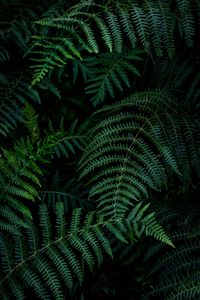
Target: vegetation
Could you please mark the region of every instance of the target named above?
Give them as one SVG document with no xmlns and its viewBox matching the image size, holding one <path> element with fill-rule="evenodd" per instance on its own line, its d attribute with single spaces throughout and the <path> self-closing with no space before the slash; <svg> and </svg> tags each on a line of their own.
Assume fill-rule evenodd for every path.
<svg viewBox="0 0 200 300">
<path fill-rule="evenodd" d="M 200 213 L 199 199 L 200 189 L 199 179 L 200 173 L 200 60 L 199 51 L 200 0 L 121 0 L 37 1 L 32 4 L 22 0 L 1 0 L 0 19 L 1 32 L 0 61 L 1 68 L 0 77 L 0 133 L 1 137 L 0 160 L 0 299 L 70 299 L 74 300 L 105 299 L 150 299 L 180 300 L 200 298 Z"/>
</svg>

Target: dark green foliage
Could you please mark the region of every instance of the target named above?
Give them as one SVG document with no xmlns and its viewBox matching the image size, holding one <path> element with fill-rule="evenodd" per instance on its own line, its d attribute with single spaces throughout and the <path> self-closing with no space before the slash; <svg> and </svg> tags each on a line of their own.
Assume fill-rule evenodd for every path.
<svg viewBox="0 0 200 300">
<path fill-rule="evenodd" d="M 26 204 L 28 200 L 35 201 L 38 197 L 38 188 L 41 186 L 39 178 L 42 174 L 42 172 L 37 163 L 41 160 L 33 151 L 32 145 L 27 141 L 22 140 L 15 145 L 13 151 L 11 150 L 2 149 L 1 154 L 1 162 L 0 160 L 1 168 L 0 186 L 1 194 L 1 208 L 0 212 L 1 218 L 0 225 L 3 230 L 7 230 L 12 232 L 16 232 L 14 226 L 19 225 L 23 225 L 24 227 L 24 223 L 16 214 L 16 212 L 20 212 L 20 214 L 25 215 L 31 219 L 31 213 Z"/>
<path fill-rule="evenodd" d="M 171 237 L 174 243 L 175 247 L 174 249 L 168 249 L 156 243 L 146 254 L 145 259 L 153 264 L 149 275 L 155 279 L 152 289 L 149 293 L 149 295 L 144 297 L 144 299 L 151 299 L 150 295 L 158 295 L 163 298 L 168 300 L 175 299 L 183 300 L 184 299 L 199 299 L 200 295 L 199 280 L 199 253 L 200 249 L 199 230 L 199 210 L 195 211 L 192 210 L 184 216 L 169 210 L 164 210 L 160 212 L 160 217 L 166 225 L 169 219 L 174 228 L 175 227 L 174 231 L 171 233 Z"/>
<path fill-rule="evenodd" d="M 103 108 L 95 113 L 96 116 L 102 115 L 101 120 L 94 128 L 91 132 L 91 139 L 80 161 L 81 177 L 88 176 L 91 187 L 90 196 L 96 198 L 98 202 L 98 207 L 104 214 L 113 215 L 117 215 L 127 210 L 135 202 L 148 197 L 149 189 L 160 190 L 163 186 L 167 186 L 168 176 L 172 174 L 172 170 L 179 174 L 181 180 L 185 181 L 189 180 L 191 171 L 191 166 L 199 172 L 199 123 L 195 123 L 189 118 L 184 116 L 178 115 L 179 108 L 174 104 L 175 100 L 172 95 L 164 90 L 154 90 L 142 93 L 137 93 L 123 100 L 119 103 Z"/>
<path fill-rule="evenodd" d="M 118 0 L 44 1 L 37 1 L 33 4 L 20 0 L 2 0 L 0 6 L 0 67 L 0 132 L 1 136 L 0 159 L 0 299 L 70 299 L 74 300 L 107 299 L 178 299 L 200 299 L 199 278 L 200 270 L 199 257 L 199 210 L 200 142 L 200 74 L 199 38 L 200 10 L 199 0 L 177 0 L 173 1 L 159 0 Z"/>
<path fill-rule="evenodd" d="M 169 57 L 173 59 L 175 52 L 175 40 L 174 33 L 176 24 L 179 28 L 179 35 L 184 38 L 189 47 L 193 45 L 192 38 L 195 32 L 195 23 L 192 11 L 199 9 L 199 2 L 195 0 L 193 5 L 188 1 L 183 1 L 185 4 L 178 0 L 176 10 L 172 9 L 169 1 L 150 0 L 152 1 L 142 0 L 144 1 L 118 1 L 116 2 L 112 1 L 108 2 L 104 5 L 99 5 L 91 1 L 81 1 L 80 4 L 73 6 L 59 17 L 51 18 L 44 18 L 36 23 L 43 27 L 48 28 L 50 33 L 52 28 L 58 29 L 59 36 L 54 37 L 50 34 L 40 36 L 36 36 L 35 48 L 32 52 L 35 54 L 41 54 L 41 59 L 35 59 L 39 63 L 33 66 L 35 69 L 33 83 L 34 84 L 41 80 L 45 74 L 56 67 L 62 67 L 66 64 L 66 60 L 74 60 L 78 57 L 82 59 L 81 52 L 85 50 L 90 53 L 100 53 L 100 44 L 94 35 L 100 36 L 105 47 L 111 52 L 121 53 L 128 38 L 131 47 L 135 48 L 138 44 L 142 44 L 143 48 L 148 52 L 152 52 L 152 55 L 161 56 L 165 50 Z M 93 31 L 93 27 L 97 27 L 95 33 Z"/>
<path fill-rule="evenodd" d="M 7 241 L 7 237 L 1 236 L 1 264 L 0 292 L 5 299 L 10 292 L 18 298 L 25 299 L 24 290 L 25 286 L 30 286 L 41 299 L 49 299 L 48 290 L 57 299 L 63 299 L 63 295 L 61 287 L 63 283 L 70 289 L 71 289 L 76 276 L 81 284 L 83 280 L 84 271 L 84 265 L 93 271 L 95 260 L 99 266 L 103 263 L 104 252 L 112 257 L 112 252 L 110 240 L 110 235 L 114 236 L 122 242 L 127 243 L 127 239 L 135 239 L 134 235 L 140 238 L 143 233 L 154 236 L 162 241 L 172 246 L 171 242 L 164 232 L 160 225 L 157 224 L 154 214 L 150 213 L 146 213 L 148 206 L 141 207 L 141 203 L 134 208 L 128 215 L 120 218 L 114 218 L 106 220 L 92 212 L 86 215 L 84 220 L 81 223 L 81 210 L 77 208 L 73 212 L 70 224 L 66 224 L 66 217 L 64 211 L 64 206 L 62 202 L 57 201 L 55 211 L 56 217 L 56 221 L 51 220 L 49 215 L 47 206 L 43 204 L 39 206 L 40 223 L 40 229 L 36 227 L 30 219 L 25 219 L 27 227 L 25 232 L 13 234 L 13 249 L 9 249 L 8 244 L 12 241 Z M 16 283 L 23 282 L 23 286 Z M 28 237 L 28 240 L 24 237 Z"/>
<path fill-rule="evenodd" d="M 94 95 L 91 99 L 94 106 L 104 101 L 108 93 L 111 98 L 115 98 L 114 89 L 118 90 L 123 91 L 123 86 L 125 85 L 130 88 L 130 82 L 129 77 L 140 76 L 140 74 L 136 67 L 132 63 L 132 61 L 140 61 L 144 60 L 140 56 L 144 52 L 140 50 L 135 49 L 131 51 L 118 54 L 119 53 L 107 53 L 103 55 L 98 57 L 94 57 L 86 60 L 85 65 L 87 69 L 87 77 L 86 81 L 87 85 L 86 90 L 86 94 L 90 95 Z"/>
<path fill-rule="evenodd" d="M 26 101 L 40 103 L 40 97 L 37 91 L 33 89 L 30 91 L 30 82 L 27 82 L 24 74 L 21 73 L 17 74 L 10 74 L 9 77 L 4 74 L 0 74 L 0 97 L 1 109 L 0 116 L 1 120 L 0 129 L 0 135 L 7 136 L 10 132 L 10 131 L 16 128 L 18 122 L 22 120 L 21 108 L 25 105 Z"/>
<path fill-rule="evenodd" d="M 85 126 L 80 126 L 82 127 L 77 128 L 77 120 L 75 120 L 68 131 L 66 131 L 62 125 L 62 124 L 57 132 L 55 132 L 53 128 L 50 128 L 50 132 L 41 143 L 38 144 L 38 148 L 43 152 L 52 153 L 60 158 L 62 155 L 68 158 L 70 153 L 71 153 L 75 154 L 77 149 L 83 150 L 85 146 L 87 143 L 87 137 L 85 133 L 84 132 Z"/>
</svg>

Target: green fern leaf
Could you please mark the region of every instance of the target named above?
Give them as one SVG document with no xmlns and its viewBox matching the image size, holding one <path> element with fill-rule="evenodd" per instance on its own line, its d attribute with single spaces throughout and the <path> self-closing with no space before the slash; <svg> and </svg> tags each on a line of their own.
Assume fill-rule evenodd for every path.
<svg viewBox="0 0 200 300">
<path fill-rule="evenodd" d="M 183 125 L 184 117 L 177 118 L 176 107 L 173 109 L 173 97 L 170 101 L 168 96 L 158 91 L 137 94 L 118 103 L 101 109 L 98 113 L 105 116 L 96 126 L 91 132 L 90 142 L 85 151 L 80 161 L 81 178 L 86 176 L 91 187 L 90 196 L 94 198 L 97 202 L 99 211 L 107 215 L 114 216 L 122 214 L 132 206 L 135 201 L 139 201 L 144 195 L 148 196 L 148 189 L 161 190 L 162 187 L 167 185 L 168 179 L 167 175 L 174 171 L 179 175 L 181 180 L 186 181 L 190 177 L 191 167 L 192 164 L 199 173 L 199 165 L 197 160 L 199 137 L 194 142 L 194 137 L 197 133 L 198 127 L 194 126 L 192 120 L 188 121 Z M 138 112 L 133 114 L 129 112 L 130 108 Z M 187 144 L 194 145 L 188 151 Z M 158 107 L 162 102 L 162 108 Z M 166 106 L 166 112 L 162 111 Z"/>
<path fill-rule="evenodd" d="M 127 214 L 120 218 L 114 218 L 108 219 L 93 212 L 86 215 L 85 219 L 81 221 L 81 209 L 74 210 L 68 229 L 66 229 L 66 215 L 64 215 L 64 205 L 59 201 L 56 206 L 56 230 L 55 234 L 52 224 L 55 222 L 50 221 L 50 215 L 47 206 L 43 204 L 39 207 L 40 222 L 36 225 L 30 219 L 26 219 L 28 227 L 19 235 L 16 233 L 8 238 L 2 235 L 0 237 L 0 248 L 1 258 L 0 262 L 2 270 L 0 277 L 0 292 L 5 295 L 5 291 L 3 287 L 6 286 L 7 292 L 12 295 L 23 298 L 24 292 L 28 285 L 38 295 L 42 298 L 47 299 L 52 295 L 60 299 L 64 298 L 62 286 L 72 289 L 75 275 L 81 283 L 83 280 L 83 272 L 86 265 L 92 270 L 97 260 L 99 267 L 104 258 L 104 252 L 112 257 L 112 249 L 110 239 L 111 235 L 122 242 L 127 242 L 129 237 L 130 227 L 133 235 L 139 234 L 140 238 L 144 232 L 145 228 L 147 235 L 152 235 L 166 243 L 171 244 L 169 239 L 159 225 L 155 223 L 155 218 L 153 214 L 146 211 L 149 206 L 142 206 L 141 203 L 134 208 L 131 213 Z M 38 234 L 40 229 L 43 234 Z M 12 247 L 7 246 L 12 242 Z"/>
<path fill-rule="evenodd" d="M 105 54 L 93 59 L 86 61 L 86 64 L 88 64 L 89 76 L 87 80 L 88 85 L 86 88 L 86 93 L 93 95 L 92 100 L 94 107 L 98 104 L 103 102 L 106 97 L 107 92 L 113 99 L 115 95 L 114 93 L 114 89 L 118 89 L 123 92 L 123 83 L 130 87 L 130 83 L 128 73 L 129 73 L 135 76 L 140 76 L 140 74 L 136 67 L 133 64 L 134 61 L 142 61 L 142 58 L 140 56 L 143 52 L 139 50 L 135 49 L 135 50 L 122 54 Z"/>
</svg>

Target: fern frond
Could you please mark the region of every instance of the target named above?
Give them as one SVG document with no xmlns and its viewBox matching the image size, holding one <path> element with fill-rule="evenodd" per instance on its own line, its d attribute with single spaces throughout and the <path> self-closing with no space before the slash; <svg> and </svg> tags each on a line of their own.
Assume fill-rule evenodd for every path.
<svg viewBox="0 0 200 300">
<path fill-rule="evenodd" d="M 111 33 L 107 25 L 104 20 L 99 17 L 95 15 L 94 14 L 93 18 L 101 32 L 102 38 L 104 41 L 110 52 L 114 51 L 113 50 L 113 41 Z"/>
<path fill-rule="evenodd" d="M 41 153 L 44 155 L 50 155 L 60 157 L 63 155 L 68 158 L 71 153 L 74 154 L 76 149 L 77 150 L 83 150 L 85 147 L 87 143 L 87 137 L 85 133 L 84 132 L 84 124 L 78 128 L 77 124 L 78 120 L 75 120 L 68 131 L 64 131 L 64 128 L 61 128 L 59 131 L 55 132 L 55 131 L 50 134 L 47 135 L 43 140 L 39 141 L 37 146 L 39 152 L 37 153 Z"/>
<path fill-rule="evenodd" d="M 124 9 L 119 8 L 119 17 L 121 21 L 122 26 L 130 41 L 132 48 L 135 49 L 136 47 L 137 39 L 136 34 L 134 30 L 134 27 L 131 21 L 130 15 L 129 15 L 128 11 L 122 10 Z"/>
<path fill-rule="evenodd" d="M 184 1 L 184 5 L 181 1 L 177 1 L 177 9 L 172 8 L 172 4 L 165 1 L 142 0 L 139 4 L 138 1 L 112 2 L 105 5 L 98 5 L 92 1 L 86 2 L 84 1 L 76 5 L 62 15 L 56 18 L 52 17 L 42 19 L 36 22 L 39 26 L 46 28 L 48 33 L 46 36 L 39 35 L 35 36 L 35 42 L 32 52 L 41 56 L 36 58 L 35 71 L 33 84 L 40 81 L 45 75 L 49 71 L 55 67 L 63 67 L 67 61 L 76 60 L 78 53 L 79 59 L 83 56 L 84 51 L 91 53 L 99 53 L 103 40 L 103 45 L 108 51 L 120 54 L 127 44 L 127 38 L 130 43 L 132 50 L 141 45 L 143 49 L 153 57 L 154 53 L 158 57 L 163 56 L 165 51 L 171 60 L 175 54 L 175 32 L 176 26 L 179 26 L 180 35 L 186 42 L 188 46 L 192 46 L 192 38 L 195 32 L 195 15 L 192 11 L 197 11 L 189 1 Z M 49 34 L 52 28 L 56 30 L 57 34 Z M 72 48 L 68 47 L 68 43 L 73 44 Z"/>
<path fill-rule="evenodd" d="M 7 137 L 9 133 L 17 127 L 18 122 L 22 121 L 22 117 L 21 108 L 26 102 L 28 100 L 32 102 L 40 103 L 40 97 L 38 93 L 35 89 L 30 90 L 29 84 L 22 73 L 17 79 L 15 74 L 15 76 L 10 78 L 0 73 L 0 81 L 1 85 L 0 92 L 0 108 L 1 106 L 0 117 L 1 122 L 0 125 L 0 134 Z"/>
<path fill-rule="evenodd" d="M 179 21 L 179 27 L 180 35 L 185 37 L 186 42 L 188 47 L 192 47 L 193 45 L 193 37 L 195 33 L 194 26 L 194 19 L 191 6 L 190 1 L 186 0 L 180 1 L 181 0 L 176 0 L 177 4 L 178 15 Z"/>
<path fill-rule="evenodd" d="M 32 106 L 27 103 L 26 103 L 23 109 L 23 112 L 24 118 L 23 122 L 28 130 L 30 135 L 31 142 L 34 144 L 34 143 L 39 137 L 38 117 L 38 115 L 36 115 L 35 111 L 32 107 Z"/>
<path fill-rule="evenodd" d="M 112 13 L 113 12 L 108 10 L 106 14 L 106 19 L 108 23 L 111 34 L 112 34 L 113 42 L 115 49 L 116 52 L 121 53 L 122 49 L 122 37 L 121 28 L 117 16 Z"/>
<path fill-rule="evenodd" d="M 172 245 L 170 240 L 161 227 L 156 221 L 154 214 L 147 212 L 148 205 L 144 206 L 140 203 L 128 214 L 121 218 L 104 219 L 104 218 L 95 214 L 94 212 L 87 214 L 83 221 L 80 209 L 74 209 L 69 227 L 66 227 L 66 217 L 64 213 L 64 205 L 60 202 L 56 202 L 56 232 L 54 232 L 47 206 L 43 204 L 39 207 L 40 222 L 38 230 L 41 229 L 42 235 L 36 233 L 36 227 L 30 219 L 27 220 L 29 225 L 21 235 L 14 234 L 12 238 L 13 243 L 12 248 L 8 247 L 11 240 L 3 236 L 0 237 L 1 266 L 2 270 L 0 279 L 1 293 L 5 293 L 4 288 L 6 286 L 7 292 L 16 296 L 16 288 L 22 295 L 28 284 L 38 296 L 45 298 L 46 294 L 51 295 L 62 300 L 64 296 L 62 286 L 67 286 L 70 290 L 74 282 L 74 275 L 82 282 L 83 278 L 83 271 L 85 263 L 92 270 L 96 261 L 100 265 L 104 258 L 104 251 L 112 257 L 112 249 L 110 239 L 110 234 L 122 242 L 127 242 L 129 238 L 129 234 L 139 237 L 145 233 L 147 235 L 152 235 L 166 243 Z M 25 238 L 25 234 L 28 238 L 28 242 Z"/>
<path fill-rule="evenodd" d="M 11 231 L 12 227 L 17 229 L 19 227 L 26 227 L 26 225 L 21 219 L 24 214 L 31 219 L 31 213 L 25 201 L 29 200 L 34 201 L 39 197 L 38 193 L 38 189 L 41 185 L 40 180 L 42 173 L 37 163 L 40 162 L 39 158 L 35 155 L 31 144 L 23 140 L 15 145 L 13 150 L 8 150 L 2 149 L 1 153 L 1 161 L 0 159 L 1 171 L 0 185 L 1 195 L 1 207 L 0 211 L 1 219 L 0 225 L 1 229 Z"/>
<path fill-rule="evenodd" d="M 148 197 L 148 189 L 161 190 L 162 187 L 167 185 L 169 175 L 172 174 L 172 170 L 179 174 L 181 180 L 186 181 L 190 178 L 191 165 L 199 172 L 199 164 L 197 160 L 198 155 L 199 135 L 198 133 L 199 125 L 194 125 L 192 118 L 177 117 L 177 106 L 173 107 L 174 100 L 163 90 L 143 93 L 137 93 L 121 102 L 104 108 L 99 111 L 102 119 L 91 132 L 91 136 L 90 141 L 80 161 L 81 178 L 86 177 L 91 187 L 90 196 L 96 199 L 99 211 L 107 215 L 120 215 L 131 207 L 135 201 L 140 201 L 144 196 Z M 187 145 L 191 145 L 189 150 Z"/>
<path fill-rule="evenodd" d="M 162 37 L 161 39 L 162 34 L 160 28 L 161 19 L 160 17 L 159 10 L 156 3 L 153 1 L 149 1 L 145 0 L 144 3 L 144 9 L 146 13 L 146 17 L 149 24 L 151 24 L 151 28 L 150 35 L 152 41 L 153 49 L 154 49 L 157 56 L 160 57 L 163 55 L 162 46 Z"/>
<path fill-rule="evenodd" d="M 130 83 L 128 74 L 135 76 L 140 76 L 138 69 L 133 64 L 134 61 L 142 61 L 142 57 L 139 56 L 144 52 L 136 49 L 135 50 L 123 53 L 124 54 L 110 54 L 108 53 L 100 56 L 86 61 L 86 67 L 88 64 L 88 69 L 89 75 L 87 81 L 86 94 L 94 95 L 91 99 L 95 107 L 98 103 L 103 103 L 108 93 L 113 99 L 115 95 L 113 90 L 118 89 L 123 92 L 123 85 L 130 87 Z"/>
<path fill-rule="evenodd" d="M 159 8 L 161 16 L 161 24 L 160 29 L 162 36 L 163 43 L 165 48 L 166 49 L 168 54 L 171 59 L 174 57 L 175 53 L 175 45 L 173 33 L 174 31 L 175 22 L 175 18 L 170 10 L 169 5 L 168 3 L 164 2 L 162 2 L 159 0 Z"/>
<path fill-rule="evenodd" d="M 156 295 L 169 300 L 176 299 L 198 299 L 200 295 L 199 284 L 199 278 L 200 266 L 199 255 L 198 255 L 200 246 L 199 237 L 191 236 L 191 226 L 197 227 L 199 222 L 195 224 L 193 219 L 189 222 L 178 213 L 172 212 L 168 214 L 171 220 L 171 226 L 175 225 L 178 228 L 171 233 L 171 238 L 177 248 L 167 250 L 163 243 L 162 247 L 156 243 L 147 253 L 146 257 L 147 261 L 151 261 L 152 265 L 150 268 L 151 277 L 153 273 L 155 283 L 152 287 L 152 291 L 147 294 L 147 300 L 152 295 Z M 163 224 L 168 221 L 165 217 L 166 210 L 164 208 L 159 212 L 163 219 Z"/>
<path fill-rule="evenodd" d="M 137 33 L 145 49 L 148 50 L 149 48 L 149 36 L 147 19 L 142 7 L 136 6 L 138 5 L 133 4 L 131 7 L 131 17 L 135 26 L 136 30 Z"/>
</svg>

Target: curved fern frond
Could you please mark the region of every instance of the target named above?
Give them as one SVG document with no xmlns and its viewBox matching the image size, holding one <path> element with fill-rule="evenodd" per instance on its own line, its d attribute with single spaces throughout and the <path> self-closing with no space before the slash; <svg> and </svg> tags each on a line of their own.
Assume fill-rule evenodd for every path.
<svg viewBox="0 0 200 300">
<path fill-rule="evenodd" d="M 49 71 L 57 67 L 63 67 L 68 61 L 80 59 L 85 51 L 91 53 L 99 53 L 100 49 L 102 48 L 111 52 L 122 53 L 124 46 L 129 40 L 130 44 L 130 50 L 141 45 L 146 52 L 150 52 L 151 56 L 155 55 L 159 57 L 164 55 L 164 50 L 171 60 L 175 54 L 175 29 L 178 24 L 181 37 L 186 40 L 188 46 L 192 46 L 192 38 L 195 32 L 195 12 L 199 9 L 188 2 L 184 5 L 180 3 L 183 1 L 177 1 L 177 9 L 174 10 L 169 2 L 163 1 L 144 0 L 139 3 L 137 1 L 113 2 L 109 2 L 105 5 L 98 5 L 92 1 L 84 1 L 79 3 L 57 18 L 53 17 L 44 18 L 36 22 L 40 26 L 47 29 L 48 35 L 35 35 L 35 43 L 31 52 L 37 54 L 36 62 L 33 66 L 34 69 L 33 84 L 39 82 L 45 75 Z M 58 34 L 49 34 L 53 28 Z"/>
<path fill-rule="evenodd" d="M 69 226 L 66 226 L 66 218 L 64 212 L 64 205 L 60 202 L 56 202 L 56 222 L 51 221 L 47 206 L 43 204 L 39 208 L 41 235 L 36 227 L 30 219 L 26 220 L 28 226 L 22 235 L 13 234 L 12 238 L 13 244 L 12 248 L 8 247 L 9 242 L 5 236 L 0 237 L 1 264 L 0 285 L 0 293 L 5 296 L 5 287 L 8 294 L 16 295 L 16 288 L 19 294 L 24 295 L 28 285 L 39 296 L 46 300 L 46 295 L 52 295 L 58 299 L 64 298 L 62 285 L 71 289 L 76 275 L 80 283 L 83 281 L 83 274 L 85 266 L 92 270 L 96 261 L 101 264 L 104 257 L 104 253 L 112 257 L 112 250 L 110 240 L 110 234 L 124 243 L 129 239 L 129 232 L 137 237 L 144 235 L 152 235 L 166 243 L 172 245 L 170 240 L 161 227 L 156 221 L 154 214 L 146 212 L 149 205 L 143 207 L 139 204 L 127 215 L 122 218 L 105 219 L 93 213 L 87 214 L 84 220 L 82 220 L 81 209 L 74 209 Z M 53 229 L 54 225 L 56 229 L 55 234 Z"/>
<path fill-rule="evenodd" d="M 148 196 L 149 190 L 161 190 L 163 186 L 167 186 L 168 178 L 172 174 L 172 170 L 178 174 L 182 180 L 189 180 L 192 165 L 199 173 L 199 163 L 197 159 L 199 151 L 199 124 L 194 125 L 191 119 L 177 116 L 177 109 L 174 98 L 164 90 L 160 90 L 141 93 L 137 93 L 121 102 L 106 107 L 100 110 L 94 115 L 101 116 L 101 119 L 91 131 L 91 137 L 88 145 L 80 161 L 81 178 L 86 177 L 91 189 L 90 196 L 96 200 L 98 210 L 104 214 L 110 216 L 119 216 L 131 208 L 136 201 L 140 201 Z M 191 145 L 189 150 L 187 145 Z"/>
</svg>

